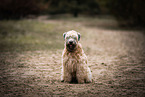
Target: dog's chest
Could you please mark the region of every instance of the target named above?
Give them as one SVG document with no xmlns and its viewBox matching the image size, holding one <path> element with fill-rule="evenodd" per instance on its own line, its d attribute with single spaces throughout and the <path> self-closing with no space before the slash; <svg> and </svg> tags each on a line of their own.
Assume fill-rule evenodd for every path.
<svg viewBox="0 0 145 97">
<path fill-rule="evenodd" d="M 64 58 L 64 63 L 66 64 L 64 64 L 67 69 L 71 72 L 76 72 L 78 64 L 79 64 L 79 61 L 77 57 L 72 55 L 69 56 L 65 57 Z"/>
</svg>

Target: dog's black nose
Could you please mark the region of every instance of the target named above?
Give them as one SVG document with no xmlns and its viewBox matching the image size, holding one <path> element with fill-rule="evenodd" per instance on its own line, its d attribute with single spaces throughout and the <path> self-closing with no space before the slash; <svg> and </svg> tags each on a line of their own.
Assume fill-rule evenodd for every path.
<svg viewBox="0 0 145 97">
<path fill-rule="evenodd" d="M 73 41 L 69 41 L 70 44 L 73 44 Z"/>
</svg>

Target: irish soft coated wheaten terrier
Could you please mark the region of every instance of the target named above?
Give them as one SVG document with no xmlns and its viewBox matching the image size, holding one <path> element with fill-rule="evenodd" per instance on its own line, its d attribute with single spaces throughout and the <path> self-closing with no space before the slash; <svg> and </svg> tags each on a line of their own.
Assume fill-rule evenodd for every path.
<svg viewBox="0 0 145 97">
<path fill-rule="evenodd" d="M 63 34 L 65 41 L 65 47 L 63 51 L 62 58 L 62 70 L 61 81 L 68 82 L 74 82 L 83 83 L 92 82 L 92 75 L 90 69 L 87 64 L 87 58 L 84 52 L 80 43 L 79 42 L 80 38 L 80 34 L 77 32 L 73 30 L 71 31 L 66 32 Z"/>
</svg>

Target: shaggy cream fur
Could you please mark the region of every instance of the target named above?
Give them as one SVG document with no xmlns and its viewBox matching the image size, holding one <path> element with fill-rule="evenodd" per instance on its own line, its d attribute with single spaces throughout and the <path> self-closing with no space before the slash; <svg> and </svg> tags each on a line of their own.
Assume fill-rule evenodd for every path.
<svg viewBox="0 0 145 97">
<path fill-rule="evenodd" d="M 80 40 L 77 38 L 80 38 L 79 33 L 77 33 L 77 32 L 73 30 L 65 33 L 64 32 L 65 46 L 65 47 L 63 51 L 62 58 L 62 70 L 61 81 L 68 82 L 77 82 L 79 83 L 92 82 L 92 75 L 90 69 L 87 64 L 87 58 L 83 50 L 81 45 L 78 40 Z M 72 38 L 74 42 L 75 46 L 75 48 L 71 51 L 68 50 L 66 44 L 67 46 L 67 44 L 68 39 Z"/>
</svg>

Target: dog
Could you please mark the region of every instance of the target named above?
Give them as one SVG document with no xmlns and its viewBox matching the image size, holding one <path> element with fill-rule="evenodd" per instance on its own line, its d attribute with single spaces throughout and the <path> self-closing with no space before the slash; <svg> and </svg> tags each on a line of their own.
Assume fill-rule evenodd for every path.
<svg viewBox="0 0 145 97">
<path fill-rule="evenodd" d="M 63 35 L 65 42 L 64 47 L 65 45 L 65 47 L 62 54 L 62 63 L 61 80 L 62 82 L 77 83 L 88 83 L 92 82 L 92 75 L 90 69 L 87 64 L 87 58 L 84 52 L 80 43 L 79 44 L 80 37 L 80 33 L 77 32 L 73 30 L 63 33 Z"/>
</svg>

